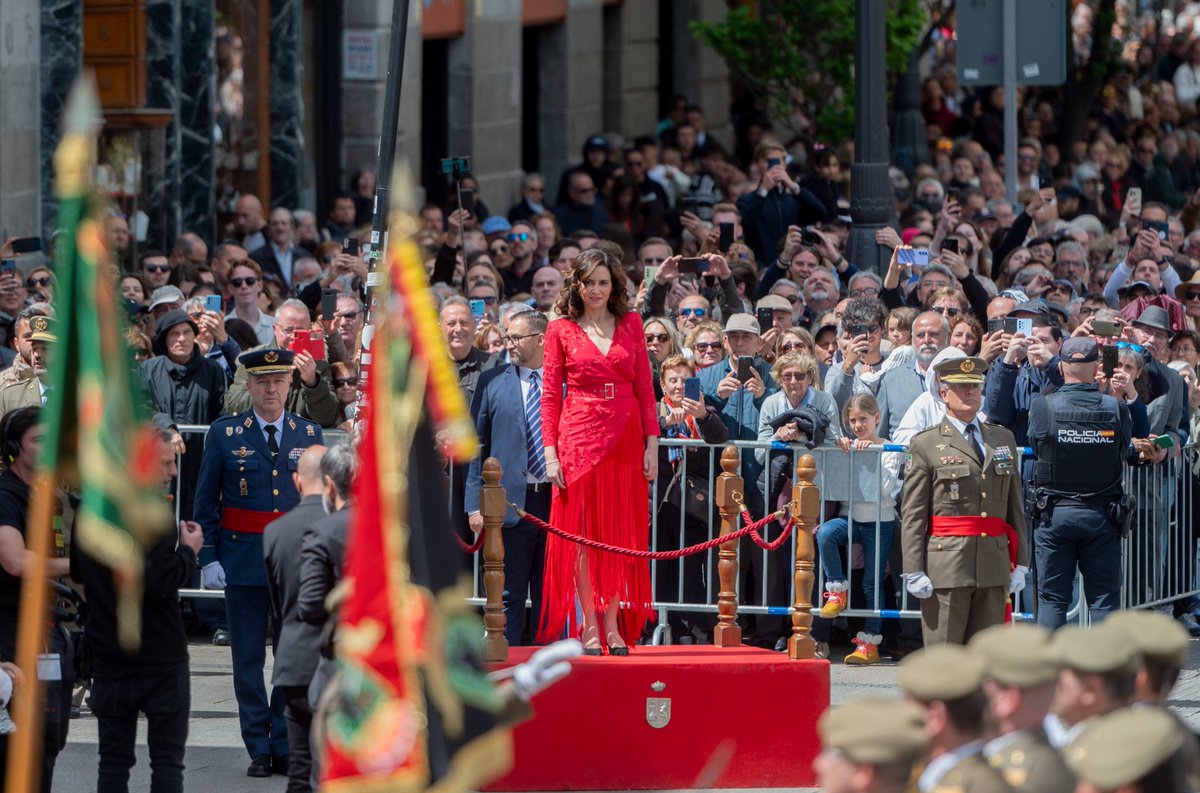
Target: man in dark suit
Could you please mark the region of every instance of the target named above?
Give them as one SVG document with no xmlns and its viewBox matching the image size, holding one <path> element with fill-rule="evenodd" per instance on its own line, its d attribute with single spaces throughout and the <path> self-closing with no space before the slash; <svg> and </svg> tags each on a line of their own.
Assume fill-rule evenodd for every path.
<svg viewBox="0 0 1200 793">
<path fill-rule="evenodd" d="M 302 538 L 308 529 L 323 518 L 321 461 L 326 451 L 324 446 L 309 446 L 300 457 L 293 480 L 301 497 L 300 503 L 291 511 L 266 526 L 263 536 L 263 549 L 272 617 L 280 625 L 271 685 L 283 689 L 289 751 L 288 793 L 303 793 L 310 790 L 311 758 L 309 735 L 313 711 L 308 702 L 308 690 L 319 659 L 320 627 L 302 621 L 297 613 L 300 579 Z"/>
<path fill-rule="evenodd" d="M 263 678 L 268 627 L 277 639 L 279 625 L 271 623 L 262 540 L 265 526 L 296 506 L 300 499 L 292 477 L 305 448 L 324 442 L 320 426 L 283 409 L 292 375 L 294 352 L 266 347 L 242 354 L 238 359 L 248 376 L 249 410 L 213 421 L 205 440 L 195 498 L 195 519 L 205 532 L 200 558 L 203 588 L 224 590 L 233 661 L 233 679 L 243 742 L 252 760 L 246 775 L 259 778 L 286 771 L 288 750 L 282 689 L 274 690 L 269 700 Z"/>
<path fill-rule="evenodd" d="M 295 246 L 295 221 L 290 211 L 285 208 L 276 208 L 271 212 L 266 230 L 267 234 L 266 244 L 250 252 L 249 257 L 259 264 L 266 278 L 275 278 L 283 284 L 286 292 L 292 288 L 292 273 L 295 262 L 308 255 L 306 251 Z"/>
<path fill-rule="evenodd" d="M 326 452 L 320 463 L 322 502 L 327 515 L 306 529 L 301 545 L 299 566 L 300 580 L 295 609 L 299 618 L 322 632 L 323 637 L 330 635 L 324 624 L 334 616 L 325 609 L 327 596 L 341 578 L 347 532 L 351 514 L 349 501 L 355 462 L 354 453 L 348 443 L 342 442 L 334 445 Z M 309 705 L 317 703 L 334 669 L 333 657 L 322 647 L 322 656 L 319 660 L 309 688 Z"/>
<path fill-rule="evenodd" d="M 493 455 L 502 463 L 502 483 L 507 499 L 543 521 L 549 518 L 550 490 L 542 444 L 540 407 L 543 358 L 547 318 L 537 311 L 525 311 L 511 318 L 504 341 L 512 364 L 486 371 L 480 377 L 471 406 L 482 448 L 469 467 L 466 485 L 465 508 L 471 529 L 477 533 L 483 529 L 483 518 L 479 511 L 480 491 L 482 484 L 481 461 Z M 510 645 L 522 645 L 526 596 L 532 599 L 533 616 L 530 635 L 536 635 L 541 606 L 545 535 L 532 525 L 521 519 L 511 507 L 506 514 L 503 529 L 504 550 L 506 637 Z"/>
</svg>

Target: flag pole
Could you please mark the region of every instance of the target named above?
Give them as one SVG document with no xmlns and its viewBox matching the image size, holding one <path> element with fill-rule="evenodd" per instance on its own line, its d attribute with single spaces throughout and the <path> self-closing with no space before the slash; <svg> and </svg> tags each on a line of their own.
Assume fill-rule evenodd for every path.
<svg viewBox="0 0 1200 793">
<path fill-rule="evenodd" d="M 55 484 L 51 472 L 39 470 L 34 477 L 26 542 L 29 553 L 21 582 L 16 664 L 24 675 L 24 685 L 14 693 L 13 701 L 16 730 L 9 739 L 6 787 L 6 793 L 32 793 L 39 789 L 43 750 L 44 686 L 38 675 L 38 657 L 45 645 L 45 631 L 48 619 L 48 599 L 47 559 L 50 548 Z"/>
</svg>

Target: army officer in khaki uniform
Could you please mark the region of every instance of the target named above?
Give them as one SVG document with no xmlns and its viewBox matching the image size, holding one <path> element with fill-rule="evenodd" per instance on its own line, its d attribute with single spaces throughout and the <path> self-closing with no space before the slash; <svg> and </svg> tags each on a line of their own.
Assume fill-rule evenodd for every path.
<svg viewBox="0 0 1200 793">
<path fill-rule="evenodd" d="M 986 362 L 978 357 L 945 360 L 935 368 L 940 380 L 939 392 L 947 407 L 943 422 L 913 437 L 906 458 L 901 514 L 901 547 L 907 590 L 921 600 L 923 637 L 926 646 L 944 643 L 963 644 L 982 629 L 1003 622 L 1009 594 L 1022 589 L 1029 559 L 1022 508 L 1019 450 L 1010 430 L 978 421 Z"/>
</svg>

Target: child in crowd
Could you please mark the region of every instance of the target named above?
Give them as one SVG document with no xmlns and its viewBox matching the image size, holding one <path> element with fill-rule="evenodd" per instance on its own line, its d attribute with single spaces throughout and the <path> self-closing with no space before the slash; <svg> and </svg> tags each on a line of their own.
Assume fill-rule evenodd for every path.
<svg viewBox="0 0 1200 793">
<path fill-rule="evenodd" d="M 877 595 L 891 548 L 896 524 L 895 500 L 900 486 L 896 475 L 885 465 L 880 464 L 879 497 L 868 501 L 842 502 L 839 516 L 819 525 L 816 537 L 825 584 L 825 603 L 819 616 L 831 620 L 847 608 L 849 595 L 844 566 L 848 566 L 851 526 L 853 530 L 853 541 L 861 546 L 864 560 L 862 586 L 868 608 L 878 610 L 882 604 L 881 592 Z M 838 438 L 842 451 L 863 450 L 872 445 L 885 443 L 879 436 L 880 413 L 876 398 L 869 394 L 854 394 L 846 401 L 842 417 L 844 426 L 854 436 Z M 867 618 L 865 632 L 860 632 L 854 642 L 857 649 L 843 661 L 851 665 L 879 664 L 878 644 L 882 639 L 880 617 Z"/>
</svg>

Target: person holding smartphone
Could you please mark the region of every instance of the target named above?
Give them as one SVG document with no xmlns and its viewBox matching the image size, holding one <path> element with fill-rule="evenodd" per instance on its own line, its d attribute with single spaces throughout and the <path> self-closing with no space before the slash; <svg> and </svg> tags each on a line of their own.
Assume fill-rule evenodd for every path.
<svg viewBox="0 0 1200 793">
<path fill-rule="evenodd" d="M 737 200 L 737 207 L 740 212 L 746 242 L 753 251 L 758 262 L 771 262 L 777 258 L 777 243 L 787 235 L 789 226 L 803 226 L 819 223 L 828 211 L 820 199 L 794 181 L 787 171 L 787 149 L 776 140 L 764 140 L 756 146 L 755 155 L 756 164 L 761 175 L 757 189 L 744 194 Z"/>
<path fill-rule="evenodd" d="M 694 365 L 682 355 L 672 355 L 661 364 L 659 377 L 663 395 L 657 409 L 661 442 L 659 446 L 659 476 L 653 496 L 658 516 L 655 550 L 676 549 L 708 540 L 710 524 L 720 519 L 707 497 L 712 492 L 708 476 L 710 456 L 715 450 L 671 445 L 671 439 L 703 440 L 708 445 L 724 444 L 729 433 L 715 408 L 706 404 Z M 684 559 L 682 592 L 679 583 L 679 566 L 675 563 L 660 564 L 657 571 L 655 598 L 662 602 L 702 603 L 706 601 L 707 585 L 704 571 L 713 567 L 706 555 L 692 555 Z M 696 644 L 706 643 L 715 621 L 709 613 L 670 611 L 668 619 L 674 643 L 687 636 Z"/>
</svg>

